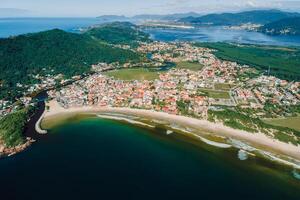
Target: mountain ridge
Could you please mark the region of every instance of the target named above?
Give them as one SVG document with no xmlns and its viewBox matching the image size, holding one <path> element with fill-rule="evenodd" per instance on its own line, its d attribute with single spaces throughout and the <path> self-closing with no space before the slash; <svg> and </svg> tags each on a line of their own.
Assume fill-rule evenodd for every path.
<svg viewBox="0 0 300 200">
<path fill-rule="evenodd" d="M 286 18 L 293 17 L 300 17 L 300 13 L 291 12 L 287 12 L 278 10 L 251 10 L 253 11 L 248 11 L 236 13 L 228 13 L 214 14 L 210 14 L 199 17 L 189 17 L 178 20 L 178 22 L 181 22 L 202 25 L 240 25 L 245 23 L 264 24 L 262 25 L 269 23 Z"/>
</svg>

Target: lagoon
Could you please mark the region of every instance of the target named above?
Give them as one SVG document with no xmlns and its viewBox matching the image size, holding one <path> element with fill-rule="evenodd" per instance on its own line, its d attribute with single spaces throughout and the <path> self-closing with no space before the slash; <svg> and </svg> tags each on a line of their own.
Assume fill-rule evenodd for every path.
<svg viewBox="0 0 300 200">
<path fill-rule="evenodd" d="M 216 26 L 210 27 L 197 27 L 192 29 L 168 28 L 148 28 L 144 30 L 151 35 L 152 39 L 161 41 L 170 42 L 178 41 L 199 42 L 224 42 L 235 43 L 252 44 L 261 45 L 284 46 L 300 46 L 300 36 L 269 36 L 265 34 L 256 32 L 252 32 L 244 30 L 229 30 L 222 27 Z"/>
</svg>

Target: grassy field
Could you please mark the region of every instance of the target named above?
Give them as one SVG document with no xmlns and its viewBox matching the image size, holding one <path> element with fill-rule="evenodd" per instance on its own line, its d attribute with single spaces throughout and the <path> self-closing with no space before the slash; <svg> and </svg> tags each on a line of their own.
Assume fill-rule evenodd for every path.
<svg viewBox="0 0 300 200">
<path fill-rule="evenodd" d="M 276 119 L 271 119 L 263 120 L 267 123 L 272 125 L 285 127 L 290 128 L 295 130 L 300 131 L 300 117 L 290 117 L 292 118 Z"/>
<path fill-rule="evenodd" d="M 300 48 L 295 48 L 270 46 L 248 45 L 241 45 L 225 43 L 198 43 L 195 45 L 210 48 L 218 50 L 214 54 L 221 59 L 237 62 L 241 64 L 246 64 L 254 67 L 260 70 L 268 71 L 269 65 L 271 70 L 271 75 L 274 75 L 281 79 L 294 80 L 300 81 Z"/>
<path fill-rule="evenodd" d="M 223 121 L 224 125 L 237 129 L 255 133 L 256 132 L 260 132 L 273 137 L 283 142 L 290 142 L 296 145 L 300 143 L 300 131 L 286 127 L 279 126 L 278 123 L 274 124 L 267 123 L 266 121 L 258 118 L 254 118 L 250 117 L 247 113 L 241 113 L 241 109 L 232 109 L 224 108 L 224 110 L 219 111 L 209 110 L 208 115 L 209 113 L 208 120 L 215 122 L 219 120 Z M 272 129 L 273 131 L 271 136 L 269 130 Z"/>
<path fill-rule="evenodd" d="M 223 91 L 219 91 L 207 89 L 199 89 L 199 92 L 202 93 L 207 96 L 212 98 L 219 99 L 230 99 L 230 97 L 229 92 Z"/>
<path fill-rule="evenodd" d="M 217 83 L 219 84 L 216 84 L 214 85 L 216 90 L 221 90 L 228 91 L 234 86 L 229 84 Z"/>
<path fill-rule="evenodd" d="M 153 80 L 158 78 L 159 76 L 158 72 L 154 70 L 151 70 L 143 68 L 139 68 L 135 69 L 122 69 L 111 71 L 104 73 L 105 75 L 113 77 L 120 80 Z"/>
<path fill-rule="evenodd" d="M 199 63 L 196 63 L 184 61 L 182 62 L 180 62 L 176 63 L 176 67 L 180 69 L 188 69 L 194 71 L 198 71 L 202 69 L 203 67 L 204 66 Z"/>
</svg>

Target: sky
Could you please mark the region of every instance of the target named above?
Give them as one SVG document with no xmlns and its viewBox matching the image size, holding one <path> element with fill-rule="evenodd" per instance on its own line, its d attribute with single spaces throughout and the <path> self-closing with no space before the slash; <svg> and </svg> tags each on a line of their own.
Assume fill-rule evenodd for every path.
<svg viewBox="0 0 300 200">
<path fill-rule="evenodd" d="M 300 0 L 0 0 L 0 17 L 19 17 L 23 16 L 52 17 L 94 17 L 102 15 L 122 15 L 131 16 L 139 14 L 168 14 L 175 13 L 196 12 L 205 14 L 207 13 L 234 12 L 246 10 L 261 9 L 268 9 L 272 8 L 293 11 L 300 11 Z"/>
</svg>

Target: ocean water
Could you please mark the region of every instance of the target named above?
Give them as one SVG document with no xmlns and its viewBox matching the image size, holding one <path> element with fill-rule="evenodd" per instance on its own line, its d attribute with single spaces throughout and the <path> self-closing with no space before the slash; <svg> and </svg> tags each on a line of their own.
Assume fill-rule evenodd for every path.
<svg viewBox="0 0 300 200">
<path fill-rule="evenodd" d="M 149 130 L 113 121 L 92 117 L 68 122 L 53 129 L 41 140 L 25 151 L 15 156 L 0 160 L 0 185 L 1 199 L 44 199 L 171 199 L 250 199 L 264 199 L 281 200 L 300 199 L 300 181 L 292 176 L 295 171 L 259 158 L 250 158 L 244 161 L 238 160 L 238 151 L 234 149 L 221 149 L 203 144 L 199 142 L 195 142 L 176 134 L 166 135 L 164 130 Z"/>
<path fill-rule="evenodd" d="M 79 32 L 79 30 L 77 29 L 88 27 L 92 25 L 99 24 L 103 23 L 105 21 L 102 21 L 96 18 L 25 18 L 1 19 L 0 17 L 0 38 L 5 38 L 10 36 L 14 36 L 22 34 L 37 32 L 49 30 L 57 28 L 67 31 L 72 32 Z"/>
</svg>

